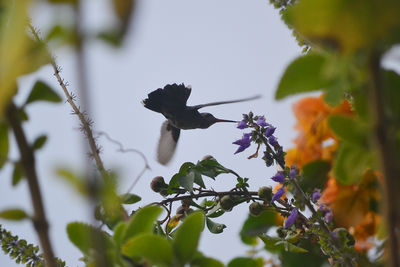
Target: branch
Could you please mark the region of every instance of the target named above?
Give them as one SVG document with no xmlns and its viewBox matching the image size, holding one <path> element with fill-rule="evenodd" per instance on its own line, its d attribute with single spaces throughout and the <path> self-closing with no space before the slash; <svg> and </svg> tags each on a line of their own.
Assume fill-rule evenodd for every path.
<svg viewBox="0 0 400 267">
<path fill-rule="evenodd" d="M 42 198 L 35 166 L 35 159 L 32 147 L 28 143 L 20 121 L 18 109 L 12 101 L 10 103 L 6 110 L 6 117 L 13 130 L 21 157 L 21 164 L 28 182 L 29 189 L 34 211 L 34 214 L 32 218 L 33 224 L 39 238 L 41 246 L 43 250 L 46 266 L 53 267 L 57 266 L 54 258 L 54 254 L 47 229 L 49 228 L 44 209 Z"/>
<path fill-rule="evenodd" d="M 67 101 L 71 106 L 73 110 L 73 114 L 77 115 L 81 123 L 81 127 L 88 141 L 90 150 L 99 171 L 103 177 L 108 174 L 106 170 L 105 171 L 104 165 L 101 158 L 99 154 L 100 150 L 95 140 L 91 126 L 91 121 L 81 112 L 79 107 L 75 103 L 74 98 L 70 92 L 68 91 L 66 82 L 64 80 L 60 75 L 60 67 L 56 63 L 54 57 L 51 57 L 50 63 L 52 66 L 54 71 L 54 75 L 57 79 L 67 99 Z M 33 35 L 36 41 L 44 44 L 34 27 L 29 23 L 29 28 Z"/>
<path fill-rule="evenodd" d="M 399 256 L 400 246 L 399 241 L 400 237 L 399 230 L 396 231 L 396 228 L 400 228 L 400 216 L 398 208 L 400 207 L 400 196 L 398 192 L 400 185 L 399 175 L 400 171 L 397 152 L 396 154 L 396 136 L 391 129 L 391 125 L 385 111 L 384 88 L 382 88 L 380 62 L 382 56 L 378 53 L 372 55 L 370 59 L 370 70 L 372 81 L 372 86 L 369 93 L 370 101 L 372 105 L 372 112 L 374 123 L 373 133 L 375 138 L 375 145 L 378 151 L 383 177 L 383 181 L 385 192 L 384 196 L 386 221 L 387 225 L 388 247 L 388 257 L 390 266 L 400 266 L 400 260 Z M 398 90 L 398 88 L 390 88 L 393 90 Z"/>
</svg>

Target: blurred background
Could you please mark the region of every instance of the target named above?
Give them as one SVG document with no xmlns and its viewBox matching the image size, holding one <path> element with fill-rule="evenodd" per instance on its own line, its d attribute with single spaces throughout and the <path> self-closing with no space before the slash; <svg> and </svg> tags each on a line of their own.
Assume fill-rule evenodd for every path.
<svg viewBox="0 0 400 267">
<path fill-rule="evenodd" d="M 169 165 L 163 166 L 156 161 L 156 149 L 161 125 L 165 119 L 162 115 L 145 109 L 140 102 L 152 91 L 169 83 L 184 83 L 192 86 L 192 93 L 187 104 L 196 104 L 247 97 L 261 93 L 262 99 L 249 102 L 205 108 L 202 112 L 210 112 L 218 118 L 240 120 L 243 114 L 252 111 L 257 115 L 265 115 L 267 121 L 277 127 L 276 135 L 284 149 L 289 148 L 295 135 L 293 128 L 295 121 L 291 109 L 294 98 L 278 102 L 274 101 L 274 93 L 284 69 L 301 51 L 288 29 L 281 20 L 278 11 L 266 0 L 245 1 L 235 0 L 211 0 L 195 1 L 173 0 L 138 0 L 122 47 L 117 49 L 103 42 L 94 39 L 87 42 L 85 49 L 88 70 L 90 115 L 94 122 L 94 130 L 105 132 L 128 148 L 138 149 L 146 155 L 151 169 L 146 171 L 132 192 L 141 196 L 142 201 L 134 205 L 134 209 L 163 198 L 151 190 L 149 185 L 152 178 L 161 174 L 168 181 L 185 161 L 196 162 L 209 154 L 213 156 L 223 165 L 234 170 L 243 177 L 248 177 L 251 189 L 256 190 L 259 186 L 272 184 L 269 178 L 276 172 L 276 167 L 266 168 L 262 160 L 247 160 L 247 156 L 254 153 L 256 148 L 252 147 L 240 154 L 233 155 L 237 147 L 231 143 L 242 137 L 243 131 L 230 124 L 217 124 L 205 130 L 182 130 L 175 156 Z M 68 103 L 54 104 L 33 104 L 27 108 L 31 119 L 24 125 L 30 141 L 41 134 L 46 134 L 49 139 L 45 147 L 37 153 L 37 167 L 56 256 L 66 261 L 68 266 L 84 266 L 79 260 L 80 252 L 69 241 L 65 230 L 67 223 L 74 221 L 90 222 L 89 209 L 86 200 L 56 175 L 56 168 L 63 167 L 83 173 L 85 169 L 86 156 L 78 119 L 71 114 L 71 108 Z M 227 262 L 235 256 L 244 255 L 249 248 L 240 242 L 239 230 L 248 214 L 247 205 L 241 205 L 215 221 L 228 226 L 222 234 L 214 235 L 205 230 L 199 248 L 204 254 Z M 102 148 L 102 155 L 106 168 L 114 170 L 119 174 L 119 192 L 124 193 L 143 168 L 145 163 L 138 154 L 117 152 L 118 147 L 103 137 L 99 137 L 98 141 Z M 0 209 L 14 207 L 32 210 L 26 180 L 15 187 L 10 186 L 12 169 L 9 165 L 0 172 Z M 64 5 L 53 6 L 41 1 L 30 10 L 32 22 L 44 34 L 51 29 L 47 26 L 56 22 L 67 23 L 71 15 L 70 6 Z M 95 31 L 113 23 L 115 19 L 110 12 L 111 0 L 86 0 L 83 9 L 83 21 L 86 32 Z M 78 94 L 76 66 L 76 55 L 73 48 L 50 46 L 58 64 L 62 67 L 61 75 L 70 85 L 69 89 Z M 20 78 L 17 100 L 23 102 L 35 82 L 40 79 L 52 86 L 65 99 L 49 65 L 35 73 Z M 32 224 L 28 221 L 18 223 L 1 220 L 4 227 L 29 242 L 38 243 Z M 206 184 L 217 190 L 231 189 L 237 183 L 233 175 L 220 175 L 216 181 L 205 180 Z M 18 266 L 4 254 L 0 253 L 0 266 Z M 13 143 L 10 158 L 17 158 L 18 154 Z"/>
</svg>

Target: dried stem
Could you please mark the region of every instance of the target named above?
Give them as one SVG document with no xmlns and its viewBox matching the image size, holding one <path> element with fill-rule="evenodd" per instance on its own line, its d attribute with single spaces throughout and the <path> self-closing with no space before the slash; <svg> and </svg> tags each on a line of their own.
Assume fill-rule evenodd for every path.
<svg viewBox="0 0 400 267">
<path fill-rule="evenodd" d="M 18 109 L 12 101 L 10 103 L 6 111 L 6 117 L 14 133 L 20 154 L 21 158 L 21 164 L 28 182 L 29 189 L 34 211 L 32 219 L 34 227 L 38 235 L 43 252 L 45 261 L 47 266 L 52 267 L 57 266 L 56 263 L 52 246 L 50 240 L 48 230 L 49 226 L 46 217 L 42 198 L 37 175 L 35 165 L 35 159 L 32 147 L 28 143 L 20 121 Z"/>
</svg>

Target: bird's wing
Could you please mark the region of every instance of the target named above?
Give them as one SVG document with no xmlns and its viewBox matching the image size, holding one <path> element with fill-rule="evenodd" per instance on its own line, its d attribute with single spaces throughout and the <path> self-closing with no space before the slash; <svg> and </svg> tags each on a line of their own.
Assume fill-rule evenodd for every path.
<svg viewBox="0 0 400 267">
<path fill-rule="evenodd" d="M 170 161 L 174 154 L 180 134 L 180 129 L 174 127 L 170 124 L 168 120 L 163 123 L 163 124 L 161 128 L 161 132 L 157 151 L 157 159 L 160 164 L 165 165 Z"/>
<path fill-rule="evenodd" d="M 233 100 L 225 101 L 213 102 L 205 104 L 201 104 L 199 105 L 193 106 L 194 109 L 198 109 L 209 106 L 212 106 L 224 104 L 236 103 L 241 102 L 253 100 L 260 98 L 261 98 L 261 95 L 257 95 L 252 97 L 246 98 Z"/>
<path fill-rule="evenodd" d="M 183 83 L 179 85 L 175 83 L 166 85 L 163 89 L 160 88 L 148 94 L 148 98 L 143 100 L 142 102 L 146 108 L 161 113 L 165 115 L 168 114 L 173 114 L 178 110 L 182 110 L 182 108 L 186 107 L 186 104 L 191 92 L 191 86 L 185 86 Z"/>
</svg>

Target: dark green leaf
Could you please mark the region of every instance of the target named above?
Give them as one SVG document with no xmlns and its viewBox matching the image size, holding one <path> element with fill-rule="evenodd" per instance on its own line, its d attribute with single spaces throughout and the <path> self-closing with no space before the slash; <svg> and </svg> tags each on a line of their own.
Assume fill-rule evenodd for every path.
<svg viewBox="0 0 400 267">
<path fill-rule="evenodd" d="M 140 209 L 135 212 L 128 222 L 127 226 L 123 240 L 125 241 L 139 234 L 147 233 L 151 233 L 153 229 L 154 223 L 157 218 L 162 212 L 162 208 L 158 206 L 148 206 Z"/>
<path fill-rule="evenodd" d="M 33 149 L 36 150 L 37 150 L 43 147 L 47 140 L 47 136 L 43 135 L 42 135 L 38 137 L 37 137 L 34 142 L 32 146 Z"/>
<path fill-rule="evenodd" d="M 263 263 L 257 260 L 257 259 L 241 257 L 236 257 L 238 258 L 235 258 L 228 263 L 227 267 L 262 267 L 263 265 Z"/>
<path fill-rule="evenodd" d="M 300 184 L 301 188 L 305 191 L 311 191 L 315 189 L 315 188 L 322 189 L 325 185 L 326 182 L 328 178 L 328 174 L 331 168 L 331 164 L 327 161 L 319 160 L 317 160 L 304 165 L 302 170 L 303 172 L 303 179 L 300 180 Z"/>
<path fill-rule="evenodd" d="M 194 183 L 195 183 L 200 186 L 200 187 L 205 188 L 205 185 L 201 175 L 198 171 L 194 170 L 193 171 L 195 175 L 194 179 Z"/>
<path fill-rule="evenodd" d="M 196 257 L 190 264 L 190 266 L 195 267 L 223 267 L 224 265 L 224 264 L 217 260 L 212 258 L 206 257 L 202 256 L 204 257 Z"/>
<path fill-rule="evenodd" d="M 337 136 L 342 140 L 349 143 L 360 146 L 360 147 L 367 148 L 368 146 L 368 138 L 367 134 L 369 132 L 368 128 L 355 119 L 348 116 L 340 115 L 331 115 L 328 121 L 329 127 L 334 133 Z"/>
<path fill-rule="evenodd" d="M 187 216 L 178 229 L 176 230 L 172 245 L 173 245 L 173 249 L 178 260 L 182 265 L 188 262 L 192 259 L 196 252 L 200 236 L 204 228 L 204 222 L 205 218 L 203 212 L 194 212 Z"/>
<path fill-rule="evenodd" d="M 276 212 L 267 210 L 262 212 L 259 216 L 255 217 L 249 215 L 247 219 L 244 224 L 240 233 L 241 236 L 243 241 L 246 241 L 242 238 L 248 236 L 252 237 L 256 236 L 260 234 L 264 234 L 269 228 L 276 225 Z"/>
<path fill-rule="evenodd" d="M 29 217 L 26 213 L 26 212 L 20 209 L 5 209 L 7 210 L 0 211 L 0 218 L 10 220 L 21 220 L 25 219 Z"/>
<path fill-rule="evenodd" d="M 159 266 L 170 266 L 173 258 L 173 252 L 171 244 L 163 237 L 147 233 L 148 234 L 140 234 L 130 239 L 123 245 L 121 250 L 123 254 L 133 259 L 138 258 L 143 258 L 150 262 L 151 264 Z"/>
<path fill-rule="evenodd" d="M 316 244 L 307 239 L 301 239 L 298 245 L 307 250 L 307 253 L 296 253 L 284 251 L 281 252 L 281 256 L 280 258 L 282 263 L 282 267 L 290 267 L 294 266 L 299 267 L 305 267 L 314 266 L 316 267 L 329 266 L 328 262 L 327 257 L 322 254 L 319 245 Z"/>
<path fill-rule="evenodd" d="M 23 170 L 21 164 L 18 162 L 14 164 L 14 168 L 12 178 L 12 185 L 15 186 L 18 184 L 23 177 Z"/>
<path fill-rule="evenodd" d="M 280 241 L 281 241 L 281 239 L 277 237 L 273 237 L 266 235 L 260 235 L 259 238 L 263 241 L 264 245 L 264 248 L 268 251 L 272 253 L 277 253 L 285 250 L 283 245 L 279 246 L 276 243 Z"/>
<path fill-rule="evenodd" d="M 334 165 L 333 169 L 335 177 L 341 184 L 348 185 L 356 184 L 360 180 L 363 173 L 369 168 L 374 168 L 375 161 L 374 156 L 369 150 L 362 149 L 357 146 L 353 146 L 349 144 L 342 143 L 339 148 L 337 154 L 335 158 Z"/>
<path fill-rule="evenodd" d="M 207 218 L 206 219 L 206 223 L 207 227 L 211 233 L 217 234 L 222 233 L 226 226 L 225 224 L 221 224 L 213 222 L 211 219 Z"/>
<path fill-rule="evenodd" d="M 199 162 L 197 164 L 195 168 L 198 171 L 202 174 L 207 176 L 211 178 L 214 178 L 220 174 L 225 173 L 230 173 L 230 170 L 224 167 L 220 164 L 213 158 L 209 159 L 206 159 Z"/>
<path fill-rule="evenodd" d="M 329 85 L 329 81 L 325 77 L 323 70 L 326 60 L 324 56 L 316 54 L 307 54 L 296 59 L 287 67 L 283 76 L 280 81 L 275 97 L 277 99 L 281 99 L 294 94 L 320 90 L 324 89 L 325 87 Z"/>
<path fill-rule="evenodd" d="M 1 169 L 7 160 L 9 148 L 9 142 L 8 129 L 8 125 L 4 122 L 0 122 L 0 169 Z"/>
<path fill-rule="evenodd" d="M 37 81 L 34 86 L 30 94 L 27 99 L 25 104 L 28 104 L 37 101 L 43 101 L 54 102 L 56 103 L 61 102 L 61 98 L 54 92 L 52 88 L 45 83 L 41 81 Z"/>
<path fill-rule="evenodd" d="M 29 120 L 29 116 L 28 115 L 23 108 L 20 108 L 19 110 L 20 120 L 23 121 L 27 121 Z"/>
<path fill-rule="evenodd" d="M 92 226 L 85 223 L 78 222 L 74 222 L 67 225 L 67 230 L 68 236 L 71 242 L 78 248 L 79 248 L 84 255 L 89 255 L 92 250 L 97 248 L 98 246 L 94 245 L 94 239 L 97 242 L 103 242 L 105 248 L 112 248 L 113 244 L 108 234 L 105 232 L 97 228 Z"/>
<path fill-rule="evenodd" d="M 125 194 L 120 196 L 120 197 L 122 201 L 123 204 L 133 204 L 139 202 L 141 199 L 141 197 L 135 194 L 129 193 Z"/>
</svg>

